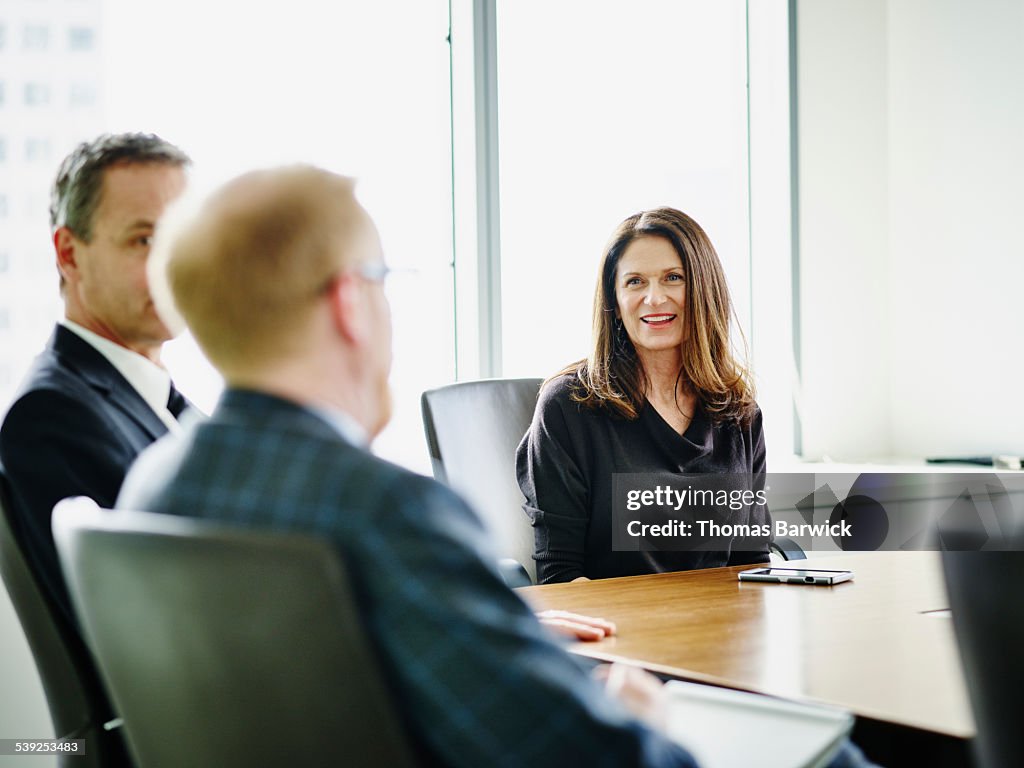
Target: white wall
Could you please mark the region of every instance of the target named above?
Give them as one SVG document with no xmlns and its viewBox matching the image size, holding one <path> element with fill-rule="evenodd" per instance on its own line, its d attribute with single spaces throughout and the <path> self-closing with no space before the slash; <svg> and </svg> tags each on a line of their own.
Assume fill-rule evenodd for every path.
<svg viewBox="0 0 1024 768">
<path fill-rule="evenodd" d="M 1018 297 L 1024 276 L 1024 240 L 1018 223 L 1023 209 L 1024 59 L 1019 43 L 1024 32 L 1024 5 L 1010 0 L 815 0 L 798 4 L 801 260 L 802 403 L 805 455 L 854 461 L 889 456 L 955 455 L 1024 452 L 1024 410 L 1015 403 L 1013 388 L 1024 376 L 1024 359 L 1016 351 L 1011 329 L 1019 324 Z"/>
<path fill-rule="evenodd" d="M 1017 396 L 1024 374 L 1024 356 L 1019 342 L 1024 266 L 1024 5 L 1016 0 L 901 0 L 889 3 L 889 165 L 890 338 L 890 406 L 893 450 L 903 454 L 1024 453 L 1024 410 Z"/>
<path fill-rule="evenodd" d="M 798 3 L 797 32 L 800 227 L 802 390 L 797 396 L 803 424 L 804 456 L 861 459 L 889 452 L 887 328 L 886 273 L 888 237 L 886 83 L 887 79 L 886 0 L 814 0 Z"/>
</svg>

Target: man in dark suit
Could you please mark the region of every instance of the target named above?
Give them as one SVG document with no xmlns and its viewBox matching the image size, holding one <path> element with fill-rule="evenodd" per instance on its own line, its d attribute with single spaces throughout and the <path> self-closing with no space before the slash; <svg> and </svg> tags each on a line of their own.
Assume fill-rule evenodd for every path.
<svg viewBox="0 0 1024 768">
<path fill-rule="evenodd" d="M 176 419 L 188 407 L 160 362 L 161 345 L 172 336 L 154 310 L 146 275 L 146 263 L 154 228 L 166 205 L 183 191 L 188 158 L 180 149 L 151 134 L 106 135 L 77 147 L 61 164 L 52 192 L 50 221 L 65 313 L 13 401 L 0 428 L 0 463 L 11 487 L 14 521 L 31 563 L 58 603 L 72 616 L 49 527 L 53 504 L 68 496 L 87 495 L 106 507 L 113 505 L 128 467 L 142 449 L 177 425 Z"/>
</svg>

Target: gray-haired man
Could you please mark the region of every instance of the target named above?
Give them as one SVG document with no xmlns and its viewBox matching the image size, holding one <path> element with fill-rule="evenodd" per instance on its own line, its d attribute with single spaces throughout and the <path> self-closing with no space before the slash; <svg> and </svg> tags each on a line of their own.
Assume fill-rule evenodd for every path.
<svg viewBox="0 0 1024 768">
<path fill-rule="evenodd" d="M 64 313 L 46 347 L 34 363 L 0 427 L 0 464 L 10 486 L 15 523 L 32 565 L 54 597 L 72 617 L 50 530 L 50 517 L 54 503 L 68 496 L 85 495 L 108 507 L 114 503 L 127 469 L 141 450 L 172 428 L 186 405 L 160 361 L 161 347 L 172 336 L 154 309 L 147 284 L 146 263 L 154 228 L 165 207 L 184 190 L 189 157 L 177 147 L 152 134 L 104 135 L 78 146 L 61 164 L 52 192 L 50 219 Z"/>
</svg>

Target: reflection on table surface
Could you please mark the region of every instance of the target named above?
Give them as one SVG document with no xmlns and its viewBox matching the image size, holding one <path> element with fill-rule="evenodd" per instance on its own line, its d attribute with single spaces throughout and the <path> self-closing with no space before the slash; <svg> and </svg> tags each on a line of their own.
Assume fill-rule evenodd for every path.
<svg viewBox="0 0 1024 768">
<path fill-rule="evenodd" d="M 821 557 L 787 564 L 794 567 L 853 570 L 854 580 L 829 587 L 738 582 L 736 575 L 744 566 L 523 588 L 520 593 L 535 609 L 558 608 L 601 617 L 617 622 L 618 635 L 600 642 L 573 644 L 572 651 L 602 660 L 626 660 L 662 674 L 785 697 L 840 706 L 866 717 L 962 738 L 972 737 L 974 730 L 951 622 L 938 612 L 948 608 L 938 552 L 872 552 Z"/>
</svg>

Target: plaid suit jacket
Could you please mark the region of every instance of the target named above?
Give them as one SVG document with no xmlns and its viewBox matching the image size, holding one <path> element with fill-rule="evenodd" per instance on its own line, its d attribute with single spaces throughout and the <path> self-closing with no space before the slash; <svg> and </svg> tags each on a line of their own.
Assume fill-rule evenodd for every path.
<svg viewBox="0 0 1024 768">
<path fill-rule="evenodd" d="M 253 391 L 228 390 L 213 416 L 176 443 L 173 457 L 164 457 L 157 477 L 144 459 L 131 471 L 117 506 L 201 517 L 248 525 L 323 535 L 333 542 L 347 565 L 366 628 L 413 737 L 429 763 L 457 766 L 694 766 L 685 750 L 643 726 L 607 697 L 570 655 L 552 641 L 524 603 L 504 585 L 492 564 L 496 562 L 478 518 L 459 497 L 433 480 L 408 472 L 348 443 L 321 417 L 293 403 Z"/>
</svg>

